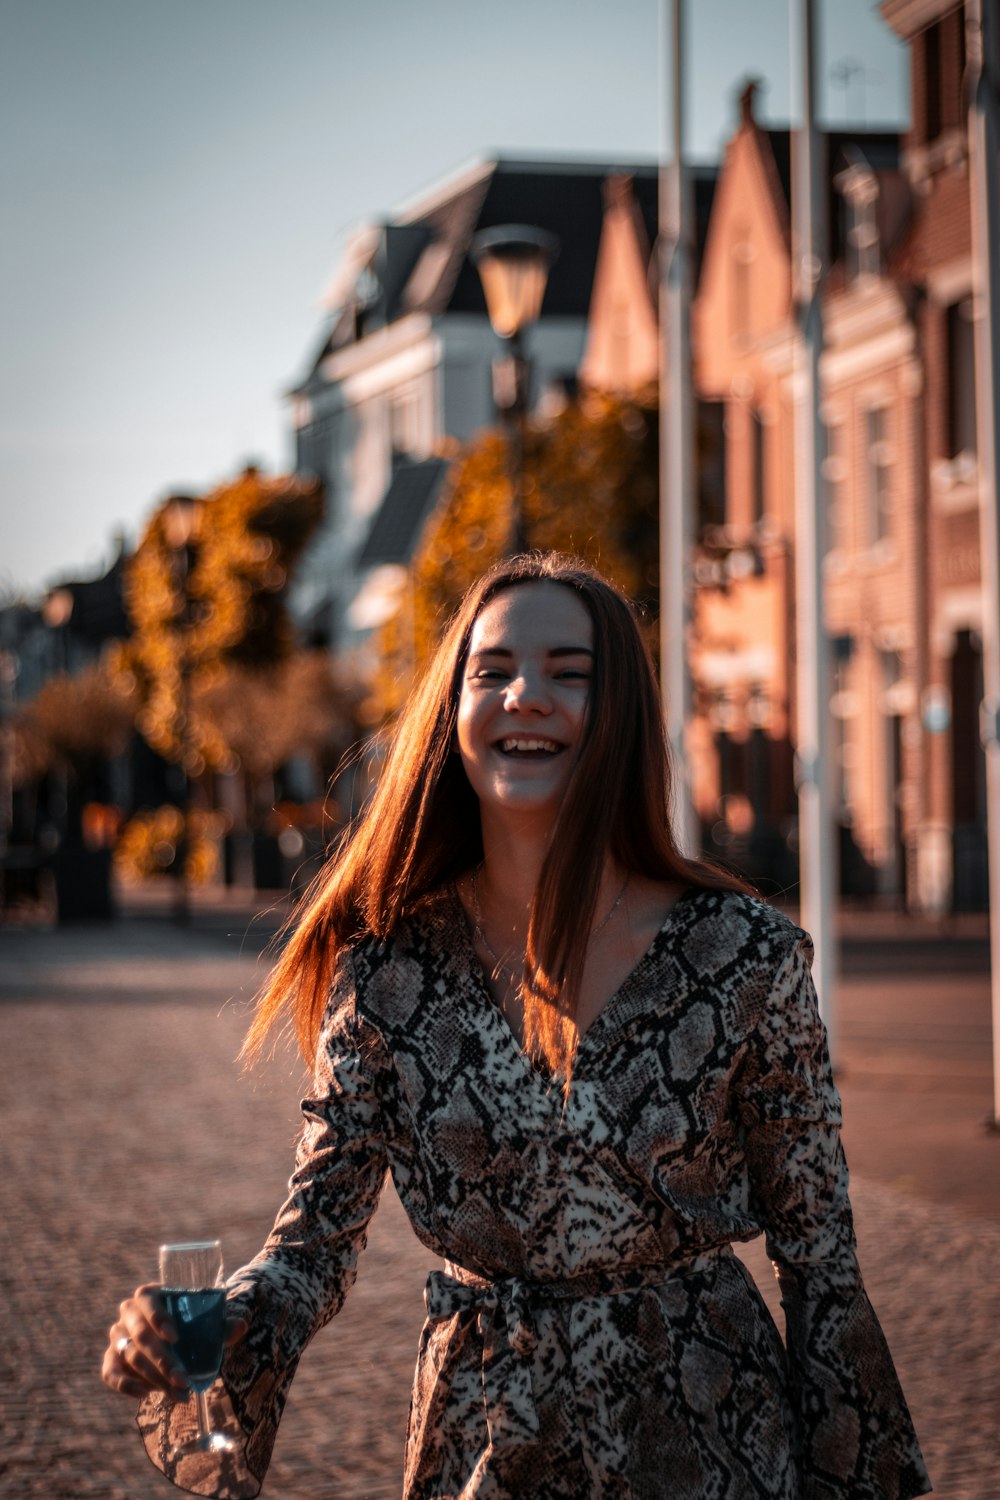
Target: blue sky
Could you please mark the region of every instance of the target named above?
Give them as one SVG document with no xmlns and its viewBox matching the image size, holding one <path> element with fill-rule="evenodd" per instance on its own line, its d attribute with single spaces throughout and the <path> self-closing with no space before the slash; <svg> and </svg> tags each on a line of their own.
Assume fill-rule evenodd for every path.
<svg viewBox="0 0 1000 1500">
<path fill-rule="evenodd" d="M 502 6 L 455 0 L 169 0 L 0 0 L 0 189 L 6 213 L 0 253 L 0 591 L 34 594 L 60 577 L 93 575 L 107 561 L 117 529 L 134 538 L 153 504 L 173 488 L 206 488 L 233 473 L 248 456 L 284 468 L 292 458 L 282 392 L 301 372 L 322 328 L 321 298 L 346 233 L 358 220 L 379 216 L 473 158 L 493 152 L 614 158 L 653 157 L 662 145 L 660 0 L 509 0 Z M 789 0 L 689 0 L 689 137 L 692 156 L 716 157 L 734 122 L 734 90 L 748 73 L 763 78 L 762 112 L 776 123 L 789 119 Z M 869 0 L 820 0 L 823 113 L 832 123 L 905 124 L 908 114 L 906 55 Z M 836 65 L 855 62 L 850 88 L 836 87 Z"/>
</svg>

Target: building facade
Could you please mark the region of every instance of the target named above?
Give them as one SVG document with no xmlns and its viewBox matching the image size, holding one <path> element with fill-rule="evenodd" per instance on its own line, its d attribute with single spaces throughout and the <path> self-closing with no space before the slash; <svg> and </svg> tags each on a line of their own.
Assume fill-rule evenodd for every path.
<svg viewBox="0 0 1000 1500">
<path fill-rule="evenodd" d="M 560 242 L 539 321 L 528 333 L 536 401 L 550 386 L 574 387 L 585 352 L 589 307 L 604 211 L 604 183 L 612 168 L 591 163 L 495 160 L 479 163 L 409 205 L 389 222 L 363 227 L 351 239 L 330 289 L 330 324 L 305 379 L 291 395 L 298 471 L 317 474 L 326 483 L 328 512 L 323 531 L 298 570 L 295 610 L 314 639 L 346 645 L 397 609 L 403 570 L 442 480 L 448 450 L 497 420 L 493 380 L 500 350 L 489 323 L 482 288 L 470 252 L 474 235 L 485 227 L 523 223 L 551 232 Z M 637 211 L 650 243 L 656 234 L 657 180 L 655 164 L 630 165 Z"/>
<path fill-rule="evenodd" d="M 829 254 L 823 306 L 824 348 L 820 370 L 825 448 L 825 611 L 832 680 L 828 735 L 836 772 L 843 891 L 881 896 L 933 913 L 985 904 L 985 775 L 977 722 L 982 686 L 980 643 L 983 604 L 979 560 L 968 176 L 963 107 L 964 7 L 942 0 L 886 0 L 882 14 L 910 44 L 914 122 L 907 137 L 828 135 L 823 140 Z M 708 845 L 783 879 L 781 849 L 794 835 L 795 330 L 790 273 L 789 182 L 793 141 L 756 123 L 750 86 L 722 167 L 693 315 L 696 387 L 701 405 L 700 431 L 716 477 L 702 500 L 692 661 L 696 690 L 696 798 Z"/>
</svg>

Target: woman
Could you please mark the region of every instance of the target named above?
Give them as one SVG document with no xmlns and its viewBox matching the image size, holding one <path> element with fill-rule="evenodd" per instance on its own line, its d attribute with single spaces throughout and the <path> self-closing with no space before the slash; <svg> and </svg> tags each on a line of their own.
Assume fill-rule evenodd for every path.
<svg viewBox="0 0 1000 1500">
<path fill-rule="evenodd" d="M 448 1262 L 429 1277 L 407 1443 L 404 1497 L 667 1498 L 675 1500 L 907 1500 L 930 1488 L 889 1352 L 858 1275 L 835 1091 L 809 973 L 810 939 L 732 879 L 681 857 L 670 837 L 668 764 L 653 672 L 627 603 L 595 572 L 550 553 L 498 565 L 467 596 L 401 723 L 371 806 L 322 874 L 262 999 L 246 1048 L 255 1057 L 276 1020 L 290 1014 L 316 1077 L 289 1197 L 261 1254 L 230 1281 L 230 1340 L 220 1401 L 247 1439 L 236 1456 L 202 1456 L 173 1471 L 165 1459 L 178 1382 L 156 1288 L 140 1288 L 112 1326 L 103 1376 L 114 1389 L 145 1397 L 139 1419 L 150 1455 L 196 1493 L 251 1497 L 260 1489 L 288 1385 L 307 1339 L 341 1307 L 388 1167 L 417 1235 Z M 781 1280 L 789 1352 L 730 1245 L 763 1231 Z"/>
</svg>

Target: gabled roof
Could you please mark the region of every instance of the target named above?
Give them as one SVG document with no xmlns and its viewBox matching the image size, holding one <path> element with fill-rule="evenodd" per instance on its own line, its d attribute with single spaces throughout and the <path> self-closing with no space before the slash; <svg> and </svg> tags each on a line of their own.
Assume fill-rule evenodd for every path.
<svg viewBox="0 0 1000 1500">
<path fill-rule="evenodd" d="M 823 175 L 826 197 L 825 209 L 829 252 L 835 262 L 842 241 L 843 199 L 835 181 L 847 164 L 865 162 L 879 184 L 878 224 L 884 251 L 890 254 L 900 235 L 906 207 L 905 183 L 901 169 L 901 138 L 898 133 L 855 130 L 820 131 L 818 169 Z M 762 126 L 754 114 L 757 81 L 750 79 L 739 96 L 740 131 L 750 130 L 756 138 L 777 221 L 790 244 L 794 162 L 794 135 L 790 130 Z"/>
<path fill-rule="evenodd" d="M 628 163 L 508 159 L 499 157 L 462 172 L 423 198 L 411 202 L 398 216 L 355 237 L 351 245 L 375 243 L 362 268 L 356 256 L 348 277 L 338 277 L 338 292 L 345 293 L 314 364 L 367 333 L 410 313 L 487 315 L 480 277 L 468 254 L 473 236 L 480 229 L 511 223 L 530 224 L 556 235 L 561 249 L 550 273 L 542 317 L 587 317 L 603 218 L 605 180 L 621 172 L 631 177 L 637 206 L 649 245 L 655 244 L 658 230 L 658 167 L 654 161 Z M 715 178 L 714 169 L 692 168 L 699 251 L 704 238 Z M 358 287 L 371 301 L 358 301 Z"/>
</svg>

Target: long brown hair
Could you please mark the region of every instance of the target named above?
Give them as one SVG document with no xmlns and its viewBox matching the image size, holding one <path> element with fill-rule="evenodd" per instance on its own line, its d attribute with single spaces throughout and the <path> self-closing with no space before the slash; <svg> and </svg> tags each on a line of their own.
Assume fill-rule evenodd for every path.
<svg viewBox="0 0 1000 1500">
<path fill-rule="evenodd" d="M 366 933 L 384 938 L 435 890 L 477 865 L 483 857 L 478 804 L 453 744 L 458 700 L 472 627 L 484 607 L 501 591 L 544 580 L 572 589 L 591 616 L 594 634 L 594 657 L 586 736 L 560 809 L 531 907 L 524 978 L 526 1046 L 531 1055 L 569 1073 L 575 1037 L 572 1022 L 605 863 L 609 855 L 630 873 L 690 887 L 748 890 L 736 877 L 680 854 L 671 831 L 671 776 L 660 702 L 653 666 L 628 601 L 607 580 L 579 560 L 552 552 L 524 554 L 496 565 L 471 588 L 452 619 L 427 672 L 400 715 L 377 786 L 365 809 L 348 829 L 290 920 L 291 937 L 263 988 L 242 1056 L 256 1061 L 271 1030 L 283 1017 L 292 1021 L 303 1056 L 312 1064 L 338 950 Z"/>
</svg>

